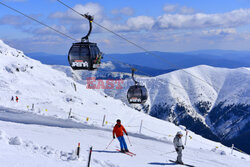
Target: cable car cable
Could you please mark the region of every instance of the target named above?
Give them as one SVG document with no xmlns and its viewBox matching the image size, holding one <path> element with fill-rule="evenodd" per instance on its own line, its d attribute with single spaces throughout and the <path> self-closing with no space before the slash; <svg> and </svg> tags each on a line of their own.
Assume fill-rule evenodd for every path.
<svg viewBox="0 0 250 167">
<path fill-rule="evenodd" d="M 177 66 L 173 64 L 168 62 L 169 61 L 164 58 L 160 57 L 160 56 L 153 53 L 149 51 L 143 47 L 139 45 L 134 42 L 133 42 L 109 29 L 94 21 L 92 22 L 94 23 L 100 27 L 113 34 L 124 40 L 129 43 L 133 45 L 147 53 L 153 56 L 157 57 L 162 60 L 163 60 L 168 64 L 173 67 L 174 67 L 179 70 L 181 70 L 197 79 L 198 79 L 203 82 L 204 82 L 213 88 L 215 88 L 219 90 L 219 88 L 218 88 L 214 85 L 205 80 L 200 78 L 185 70 L 180 68 Z M 71 7 L 64 3 L 60 0 L 57 0 L 57 1 L 73 11 L 84 17 L 83 14 L 82 14 Z"/>
<path fill-rule="evenodd" d="M 131 68 L 131 69 L 134 68 L 134 67 L 129 64 L 122 62 L 119 60 L 108 55 L 104 55 L 107 57 L 110 57 L 115 62 L 121 63 Z M 168 81 L 161 78 L 156 78 L 163 81 L 169 83 L 169 84 L 184 90 L 186 91 L 187 90 L 182 87 Z M 156 77 L 144 71 L 138 69 L 136 70 L 144 74 L 145 74 L 146 77 Z M 128 75 L 126 73 L 122 72 L 121 73 Z"/>
<path fill-rule="evenodd" d="M 57 30 L 54 28 L 36 19 L 21 12 L 7 5 L 0 1 L 0 4 L 18 13 L 36 22 L 47 27 L 52 30 L 66 37 L 71 39 L 72 40 L 77 41 L 77 39 L 73 38 L 70 36 Z"/>
<path fill-rule="evenodd" d="M 105 57 L 110 57 L 114 63 L 115 62 L 120 63 L 125 65 L 131 68 L 132 70 L 134 67 L 132 65 L 122 62 L 121 61 L 117 59 L 112 57 L 113 56 L 105 55 Z M 186 91 L 187 90 L 182 87 L 172 83 L 168 81 L 161 78 L 157 78 L 157 79 L 162 81 L 165 82 L 169 83 L 169 84 L 174 86 L 174 87 L 182 89 Z M 139 71 L 147 75 L 145 76 L 148 77 L 156 77 L 152 75 L 145 72 L 141 70 L 136 69 L 138 70 L 136 71 Z M 129 75 L 127 73 L 121 72 L 119 72 L 125 75 Z"/>
<path fill-rule="evenodd" d="M 47 27 L 52 30 L 72 40 L 77 41 L 79 41 L 78 40 L 64 33 L 59 31 L 44 23 L 32 17 L 27 15 L 22 12 L 7 5 L 0 1 L 0 4 L 20 14 L 40 24 L 46 27 Z M 118 34 L 108 29 L 93 21 L 96 24 L 104 29 L 105 29 L 110 32 L 116 35 L 130 43 L 134 45 L 134 43 L 130 41 Z M 172 85 L 185 90 L 185 89 L 177 85 L 165 80 L 159 78 L 159 79 L 169 83 L 169 84 L 173 84 Z M 86 17 L 85 16 L 75 10 L 63 3 L 66 6 L 68 7 L 77 13 L 84 17 Z M 132 66 L 126 63 L 120 61 L 116 59 L 116 62 L 117 60 L 117 62 L 125 64 L 129 66 L 129 67 L 133 67 Z M 135 44 L 135 45 L 153 55 L 153 54 L 138 45 Z M 137 70 L 144 73 L 144 74 L 151 75 L 141 70 Z M 60 0 L 56 0 L 61 3 L 62 3 Z M 116 58 L 112 58 L 114 57 L 108 56 L 110 57 L 113 59 L 115 59 Z M 121 73 L 128 75 L 126 73 L 122 72 Z M 185 71 L 187 73 L 189 73 L 182 69 L 179 69 Z M 197 77 L 199 79 L 203 81 L 205 80 L 203 80 Z M 211 83 L 205 82 L 208 84 L 210 84 Z M 245 112 L 247 111 L 243 110 L 241 111 L 245 111 Z M 153 77 L 152 74 L 151 77 Z M 193 73 L 192 75 L 194 76 Z M 105 55 L 107 56 L 109 55 Z M 213 85 L 209 85 L 211 86 Z M 249 113 L 248 111 L 247 113 Z"/>
<path fill-rule="evenodd" d="M 78 41 L 78 40 L 66 34 L 61 32 L 42 22 L 32 17 L 27 15 L 22 12 L 7 5 L 2 2 L 0 2 L 0 4 L 20 14 L 40 24 L 66 37 L 72 39 L 70 40 Z M 118 34 L 97 23 L 93 21 L 93 23 L 95 23 L 97 25 L 110 32 L 121 38 L 130 43 L 150 54 L 154 55 L 156 55 L 148 51 L 142 47 L 141 47 L 138 45 L 132 42 Z M 57 1 L 74 11 L 80 15 L 86 18 L 84 15 L 75 10 L 64 3 L 62 1 L 58 0 Z M 213 87 L 216 87 L 211 84 L 199 78 L 188 72 L 183 69 L 179 69 L 182 70 L 187 73 L 190 74 L 195 77 L 199 79 Z M 157 54 L 156 56 L 158 57 Z"/>
<path fill-rule="evenodd" d="M 129 40 L 124 37 L 101 25 L 94 21 L 92 22 L 94 23 L 100 27 L 119 37 L 124 40 L 133 45 L 141 49 L 147 53 L 148 53 L 159 58 L 164 59 L 158 56 L 159 55 L 154 54 L 146 49 Z M 181 69 L 174 65 L 174 67 L 177 67 L 177 69 L 181 70 L 198 79 L 206 83 L 212 87 L 213 89 L 214 87 L 217 88 L 215 86 L 204 80 L 188 72 L 183 69 Z M 59 0 L 57 0 L 57 1 L 74 11 L 80 15 L 84 17 L 85 17 L 84 15 L 77 11 L 72 8 L 61 1 Z M 183 89 L 185 90 L 185 89 L 181 87 L 176 85 L 169 82 L 167 82 L 173 85 Z M 134 69 L 131 65 L 121 62 L 124 64 L 126 64 L 133 69 Z M 138 82 L 136 81 L 135 81 L 133 76 L 134 76 L 134 73 L 132 73 L 132 78 L 134 81 L 135 82 Z M 167 80 L 162 80 L 165 81 Z M 110 55 L 109 57 L 111 57 Z M 164 60 L 166 60 L 165 58 Z M 142 70 L 141 72 L 143 72 Z"/>
<path fill-rule="evenodd" d="M 32 17 L 27 15 L 20 11 L 14 8 L 7 5 L 0 1 L 0 4 L 20 14 L 40 24 L 51 29 L 52 30 L 74 41 L 78 41 L 78 40 L 64 33 L 60 32 L 60 31 L 55 29 L 48 25 Z M 111 58 L 117 62 L 124 64 L 125 64 L 131 68 L 133 68 L 133 66 L 129 64 L 122 62 L 119 60 L 112 57 L 108 55 L 105 55 Z M 141 70 L 137 70 L 143 73 L 152 77 L 153 77 L 153 76 Z M 185 89 L 181 87 L 174 84 L 170 82 L 166 81 L 167 82 L 170 84 L 171 84 L 182 89 Z M 123 72 L 119 72 L 122 73 L 126 75 L 129 75 Z"/>
</svg>

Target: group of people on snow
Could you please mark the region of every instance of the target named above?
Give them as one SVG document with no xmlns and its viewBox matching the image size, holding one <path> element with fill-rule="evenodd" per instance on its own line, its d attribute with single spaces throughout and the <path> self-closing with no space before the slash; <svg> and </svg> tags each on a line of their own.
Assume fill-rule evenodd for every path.
<svg viewBox="0 0 250 167">
<path fill-rule="evenodd" d="M 15 99 L 16 101 L 17 103 L 19 99 L 17 95 Z M 12 96 L 11 101 L 14 101 L 14 96 Z"/>
<path fill-rule="evenodd" d="M 127 152 L 129 152 L 124 136 L 124 132 L 128 137 L 128 134 L 126 130 L 122 124 L 120 119 L 119 118 L 116 122 L 116 124 L 113 129 L 113 139 L 117 138 L 120 144 L 120 151 L 124 153 Z M 181 139 L 183 135 L 181 131 L 179 131 L 174 138 L 173 142 L 175 149 L 177 153 L 177 158 L 176 163 L 181 164 L 183 164 L 182 157 L 182 151 L 184 148 L 184 147 L 182 143 L 182 139 Z M 15 99 L 17 103 L 19 99 L 17 95 Z M 11 101 L 14 101 L 14 96 L 12 96 Z"/>
<path fill-rule="evenodd" d="M 113 139 L 117 138 L 120 144 L 120 151 L 124 153 L 127 152 L 129 152 L 124 136 L 124 132 L 128 137 L 128 134 L 126 130 L 122 124 L 120 119 L 119 118 L 116 122 L 116 124 L 113 129 Z M 181 131 L 178 131 L 174 138 L 173 142 L 175 150 L 177 153 L 177 159 L 175 163 L 180 164 L 184 164 L 182 160 L 182 151 L 184 148 L 184 146 L 182 142 L 182 137 L 183 135 Z"/>
</svg>

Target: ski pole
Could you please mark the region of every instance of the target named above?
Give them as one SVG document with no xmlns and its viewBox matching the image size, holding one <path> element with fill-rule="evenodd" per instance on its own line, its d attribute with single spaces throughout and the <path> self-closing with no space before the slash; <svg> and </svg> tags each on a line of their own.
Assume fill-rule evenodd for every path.
<svg viewBox="0 0 250 167">
<path fill-rule="evenodd" d="M 108 149 L 109 145 L 110 146 L 114 139 L 111 140 L 111 141 L 105 149 L 105 150 Z"/>
<path fill-rule="evenodd" d="M 128 136 L 127 134 L 127 136 L 128 140 L 130 144 L 131 147 L 132 145 Z"/>
</svg>

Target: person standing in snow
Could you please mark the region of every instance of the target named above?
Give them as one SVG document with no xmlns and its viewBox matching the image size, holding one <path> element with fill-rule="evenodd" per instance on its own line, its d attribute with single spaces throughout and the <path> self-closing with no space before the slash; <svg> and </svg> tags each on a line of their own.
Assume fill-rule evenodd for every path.
<svg viewBox="0 0 250 167">
<path fill-rule="evenodd" d="M 14 101 L 14 97 L 12 95 L 11 101 Z"/>
<path fill-rule="evenodd" d="M 174 138 L 173 142 L 174 144 L 175 149 L 178 155 L 177 158 L 176 163 L 181 164 L 183 164 L 182 157 L 182 151 L 184 148 L 183 144 L 182 143 L 182 139 L 181 139 L 183 135 L 181 131 L 178 131 L 175 137 Z"/>
<path fill-rule="evenodd" d="M 114 126 L 113 131 L 113 137 L 115 140 L 115 134 L 120 143 L 121 151 L 122 152 L 129 152 L 129 150 L 128 150 L 126 142 L 123 135 L 123 133 L 124 131 L 127 136 L 128 134 L 124 127 L 123 126 L 122 124 L 121 126 L 121 120 L 118 119 L 117 122 L 118 123 Z"/>
<path fill-rule="evenodd" d="M 16 102 L 18 102 L 18 100 L 19 100 L 17 96 L 16 97 Z"/>
</svg>

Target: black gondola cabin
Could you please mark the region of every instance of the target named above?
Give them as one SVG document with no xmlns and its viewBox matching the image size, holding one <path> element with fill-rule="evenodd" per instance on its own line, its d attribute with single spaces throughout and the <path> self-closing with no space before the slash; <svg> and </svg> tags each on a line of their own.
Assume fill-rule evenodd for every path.
<svg viewBox="0 0 250 167">
<path fill-rule="evenodd" d="M 102 54 L 97 46 L 97 44 L 96 43 L 84 42 L 81 42 L 77 43 L 73 43 L 73 44 L 69 51 L 68 56 L 68 60 L 73 70 L 92 70 L 96 69 L 100 66 L 102 55 Z"/>
<path fill-rule="evenodd" d="M 147 101 L 148 96 L 147 89 L 146 90 L 145 86 L 139 85 L 133 85 L 135 86 L 130 86 L 130 88 L 128 90 L 127 94 L 127 98 L 129 103 L 135 103 L 139 104 L 144 103 Z"/>
<path fill-rule="evenodd" d="M 88 38 L 91 33 L 92 29 L 93 16 L 91 16 L 87 14 L 81 16 L 85 17 L 89 22 L 89 30 L 87 35 L 81 39 L 81 42 L 75 43 L 73 43 L 69 51 L 68 55 L 68 59 L 69 63 L 73 70 L 94 70 L 98 68 L 100 66 L 102 57 L 102 51 L 101 53 L 96 43 L 91 43 Z"/>
<path fill-rule="evenodd" d="M 138 84 L 140 83 L 136 81 L 134 77 L 134 72 L 137 70 L 133 68 L 132 69 L 132 78 L 135 84 L 136 85 L 130 86 L 129 90 L 128 88 L 127 97 L 128 101 L 131 105 L 131 103 L 138 104 L 142 104 L 146 102 L 148 98 L 148 94 L 147 90 L 145 86 Z"/>
</svg>

